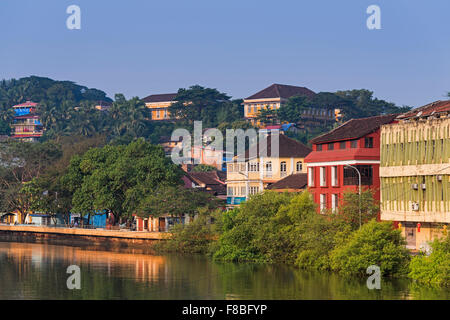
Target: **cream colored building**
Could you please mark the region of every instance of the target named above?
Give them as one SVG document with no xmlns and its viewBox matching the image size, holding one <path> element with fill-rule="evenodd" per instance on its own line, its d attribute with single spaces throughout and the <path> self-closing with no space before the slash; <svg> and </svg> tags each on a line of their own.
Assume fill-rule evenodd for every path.
<svg viewBox="0 0 450 320">
<path fill-rule="evenodd" d="M 267 107 L 271 109 L 279 109 L 283 103 L 287 102 L 290 97 L 302 95 L 311 98 L 316 94 L 307 88 L 295 86 L 278 84 L 274 84 L 268 87 L 245 99 L 243 103 L 244 105 L 244 115 L 246 119 L 252 119 L 256 118 L 259 112 L 263 109 Z"/>
<path fill-rule="evenodd" d="M 143 99 L 144 102 L 147 108 L 151 109 L 151 120 L 170 120 L 170 114 L 168 108 L 177 101 L 173 101 L 177 95 L 176 93 L 170 93 L 168 94 L 159 94 L 151 95 Z"/>
<path fill-rule="evenodd" d="M 290 175 L 300 173 L 306 173 L 307 171 L 304 159 L 311 151 L 311 149 L 299 142 L 283 135 L 279 135 L 279 149 L 278 156 L 273 157 L 269 151 L 266 156 L 261 156 L 258 146 L 253 146 L 249 149 L 254 151 L 246 151 L 246 155 L 242 161 L 237 161 L 236 156 L 232 162 L 227 163 L 227 178 L 226 182 L 227 188 L 227 204 L 230 206 L 238 205 L 246 200 L 252 195 L 261 192 L 274 183 Z M 267 139 L 268 150 L 271 150 L 271 139 Z M 252 158 L 253 153 L 256 156 Z"/>
<path fill-rule="evenodd" d="M 413 110 L 398 117 L 398 123 L 381 126 L 381 162 L 380 167 L 381 189 L 381 219 L 399 223 L 409 248 L 414 249 L 427 248 L 430 241 L 441 234 L 442 227 L 450 223 L 450 101 L 439 101 Z"/>
</svg>

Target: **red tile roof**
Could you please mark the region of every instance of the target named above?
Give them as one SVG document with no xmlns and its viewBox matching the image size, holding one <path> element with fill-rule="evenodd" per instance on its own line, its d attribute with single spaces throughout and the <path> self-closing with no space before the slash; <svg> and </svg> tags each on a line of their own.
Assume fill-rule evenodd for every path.
<svg viewBox="0 0 450 320">
<path fill-rule="evenodd" d="M 34 107 L 38 106 L 38 103 L 34 103 L 34 102 L 27 101 L 27 102 L 13 106 L 13 108 L 17 108 L 30 107 Z"/>
<path fill-rule="evenodd" d="M 307 156 L 312 150 L 308 147 L 303 144 L 302 143 L 288 137 L 283 134 L 279 134 L 279 144 L 278 157 L 292 157 L 303 158 Z M 245 158 L 248 159 L 250 155 L 259 157 L 260 156 L 265 156 L 270 157 L 276 154 L 272 155 L 272 139 L 269 134 L 262 142 L 256 143 L 249 148 L 245 152 Z M 260 144 L 262 146 L 267 146 L 267 152 L 265 152 L 259 148 Z"/>
<path fill-rule="evenodd" d="M 398 119 L 407 119 L 417 117 L 425 117 L 437 114 L 444 113 L 449 113 L 450 111 L 450 100 L 447 100 L 443 101 L 436 101 L 432 103 L 426 105 L 412 110 L 403 114 L 398 116 Z"/>
<path fill-rule="evenodd" d="M 177 95 L 177 93 L 170 93 L 168 94 L 158 94 L 150 95 L 144 98 L 143 97 L 143 101 L 146 103 L 159 102 L 170 102 L 174 100 L 174 99 Z"/>
<path fill-rule="evenodd" d="M 307 183 L 307 174 L 305 173 L 296 173 L 298 174 L 293 174 L 286 177 L 276 182 L 269 186 L 268 187 L 267 189 L 273 190 L 280 189 L 303 189 L 306 187 Z"/>
<path fill-rule="evenodd" d="M 384 115 L 365 118 L 356 119 L 352 119 L 346 122 L 340 126 L 334 129 L 329 132 L 319 136 L 309 141 L 314 144 L 321 143 L 354 139 L 358 139 L 366 135 L 379 129 L 382 125 L 390 123 L 395 120 L 398 114 L 392 114 L 388 115 Z"/>
<path fill-rule="evenodd" d="M 272 84 L 272 85 L 245 99 L 255 99 L 278 98 L 282 98 L 287 99 L 294 96 L 303 95 L 312 98 L 315 94 L 313 91 L 305 87 L 301 87 L 288 85 L 276 84 Z"/>
<path fill-rule="evenodd" d="M 226 194 L 226 186 L 225 182 L 226 178 L 226 173 L 219 171 L 211 171 L 207 172 L 189 172 L 185 175 L 192 181 L 199 185 L 204 185 L 205 188 L 214 191 L 217 195 L 221 195 Z"/>
</svg>

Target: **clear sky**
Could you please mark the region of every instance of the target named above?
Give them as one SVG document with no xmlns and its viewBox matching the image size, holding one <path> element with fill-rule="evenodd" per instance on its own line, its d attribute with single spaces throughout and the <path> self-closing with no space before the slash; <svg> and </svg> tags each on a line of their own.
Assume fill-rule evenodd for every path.
<svg viewBox="0 0 450 320">
<path fill-rule="evenodd" d="M 218 89 L 236 98 L 244 98 L 273 83 L 278 83 L 305 86 L 316 92 L 366 88 L 374 91 L 376 97 L 402 105 L 419 106 L 440 99 L 450 90 L 450 0 L 291 0 L 167 0 L 155 1 L 133 0 L 0 0 L 0 78 L 18 78 L 31 75 L 45 76 L 59 80 L 72 80 L 80 84 L 104 90 L 112 97 L 115 93 L 143 97 L 150 94 L 176 92 L 179 88 L 197 84 Z M 73 4 L 81 7 L 81 30 L 67 30 L 66 25 L 66 8 Z M 381 30 L 370 30 L 366 27 L 367 7 L 375 3 L 381 7 Z"/>
</svg>

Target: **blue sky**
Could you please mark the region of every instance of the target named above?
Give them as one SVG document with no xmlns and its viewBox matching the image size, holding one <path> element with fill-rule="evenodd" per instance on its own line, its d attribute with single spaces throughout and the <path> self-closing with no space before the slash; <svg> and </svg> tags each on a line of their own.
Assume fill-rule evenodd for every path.
<svg viewBox="0 0 450 320">
<path fill-rule="evenodd" d="M 18 78 L 31 75 L 45 76 L 60 80 L 72 80 L 80 84 L 106 91 L 111 97 L 116 93 L 123 93 L 128 97 L 159 93 L 176 92 L 178 88 L 196 84 L 216 88 L 236 98 L 246 97 L 273 83 L 279 83 L 305 86 L 316 92 L 366 88 L 374 91 L 375 96 L 402 105 L 419 106 L 442 98 L 450 89 L 450 1 L 397 0 L 393 1 L 371 0 L 292 0 L 229 0 L 223 1 L 211 0 L 117 1 L 95 0 L 0 0 L 0 78 Z M 366 26 L 366 7 L 375 3 L 381 7 L 381 30 L 368 30 Z M 66 25 L 66 8 L 73 3 L 81 7 L 81 30 L 67 30 Z"/>
</svg>

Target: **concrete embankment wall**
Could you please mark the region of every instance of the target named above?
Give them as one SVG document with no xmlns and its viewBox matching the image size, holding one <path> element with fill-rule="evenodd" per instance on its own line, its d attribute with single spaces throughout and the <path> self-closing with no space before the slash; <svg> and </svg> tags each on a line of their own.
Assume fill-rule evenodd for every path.
<svg viewBox="0 0 450 320">
<path fill-rule="evenodd" d="M 87 247 L 94 247 L 105 250 L 124 251 L 131 249 L 135 252 L 146 253 L 151 253 L 153 245 L 157 242 L 167 238 L 170 234 L 158 232 L 140 232 L 94 229 L 62 228 L 58 228 L 34 226 L 20 226 L 0 225 L 0 241 L 17 242 L 42 243 Z"/>
</svg>

